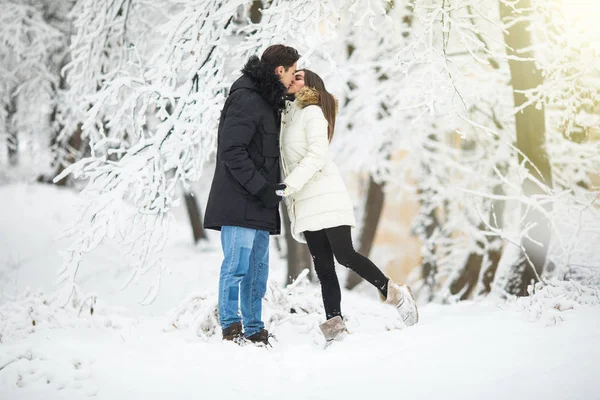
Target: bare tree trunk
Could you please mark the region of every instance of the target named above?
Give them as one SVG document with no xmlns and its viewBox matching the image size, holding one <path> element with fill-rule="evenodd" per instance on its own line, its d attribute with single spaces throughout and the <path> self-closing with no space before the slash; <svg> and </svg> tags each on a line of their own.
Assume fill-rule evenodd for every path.
<svg viewBox="0 0 600 400">
<path fill-rule="evenodd" d="M 456 277 L 452 278 L 449 289 L 452 295 L 460 294 L 460 300 L 464 300 L 470 297 L 476 287 L 480 286 L 476 292 L 479 296 L 488 293 L 491 289 L 491 283 L 495 275 L 500 257 L 500 251 L 495 249 L 488 243 L 478 242 L 477 245 L 482 248 L 482 252 L 471 252 L 460 272 Z M 482 225 L 478 228 L 482 230 L 486 227 Z"/>
<path fill-rule="evenodd" d="M 9 133 L 7 138 L 8 156 L 9 164 L 12 166 L 16 166 L 18 163 L 18 143 L 19 145 L 18 138 L 16 132 L 12 132 L 14 133 Z"/>
<path fill-rule="evenodd" d="M 488 244 L 487 260 L 486 258 L 481 267 L 481 271 L 479 279 L 479 283 L 476 295 L 478 296 L 490 293 L 502 252 L 501 248 L 502 244 L 502 238 L 497 238 Z M 504 219 L 503 217 L 506 204 L 505 200 L 493 200 L 493 207 L 490 213 L 489 224 L 494 227 L 500 229 L 504 229 Z M 501 196 L 505 194 L 502 185 L 497 185 L 493 190 L 493 194 Z M 499 166 L 497 170 L 504 171 L 506 168 Z"/>
<path fill-rule="evenodd" d="M 376 234 L 378 225 L 382 212 L 385 200 L 384 183 L 376 183 L 372 176 L 369 176 L 369 183 L 365 205 L 365 211 L 363 221 L 363 228 L 361 233 L 360 242 L 358 253 L 368 257 L 370 253 Z M 345 286 L 349 291 L 357 286 L 363 279 L 350 269 Z"/>
<path fill-rule="evenodd" d="M 468 257 L 460 273 L 450 284 L 450 292 L 454 295 L 461 294 L 460 300 L 465 300 L 473 293 L 473 289 L 477 287 L 476 295 L 482 295 L 490 292 L 492 283 L 497 269 L 501 253 L 495 246 L 500 245 L 500 239 L 493 239 L 491 243 L 483 243 L 479 241 L 477 245 L 483 249 L 483 255 L 473 251 Z M 502 228 L 502 219 L 504 207 L 504 200 L 494 200 L 490 213 L 489 224 L 498 228 Z M 494 58 L 488 57 L 489 64 L 495 69 L 500 69 L 500 64 Z M 476 33 L 478 39 L 485 47 L 490 49 L 483 35 Z M 492 108 L 493 121 L 498 129 L 503 129 L 502 125 L 497 119 Z M 494 194 L 503 194 L 502 186 L 498 185 L 493 189 Z M 466 7 L 471 15 L 475 15 L 470 4 Z M 475 19 L 471 17 L 471 24 L 475 27 Z M 487 228 L 482 224 L 478 229 L 483 230 Z M 499 170 L 504 170 L 500 166 Z"/>
<path fill-rule="evenodd" d="M 60 155 L 57 154 L 56 158 L 57 158 L 59 163 L 53 177 L 49 178 L 49 182 L 52 182 L 52 179 L 62 173 L 67 166 L 73 163 L 79 159 L 79 154 L 82 148 L 83 141 L 82 140 L 82 126 L 80 123 L 77 128 L 68 141 L 65 146 L 64 150 L 68 155 L 64 157 L 64 160 L 60 160 Z M 61 186 L 66 186 L 70 177 L 66 176 L 55 184 Z M 42 178 L 38 178 L 39 181 Z"/>
<path fill-rule="evenodd" d="M 194 243 L 197 243 L 201 240 L 207 240 L 207 236 L 202 223 L 202 218 L 201 211 L 198 205 L 196 197 L 192 191 L 186 192 L 184 196 L 187 210 L 194 238 Z"/>
<path fill-rule="evenodd" d="M 312 272 L 313 270 L 312 258 L 309 250 L 306 244 L 297 242 L 292 235 L 290 227 L 290 219 L 287 210 L 287 208 L 284 204 L 281 208 L 285 234 L 285 238 L 287 250 L 288 271 L 287 278 L 287 284 L 292 283 L 299 275 L 306 268 L 312 271 L 308 278 L 313 279 L 314 276 Z"/>
<path fill-rule="evenodd" d="M 491 249 L 490 246 L 479 242 L 478 245 L 485 246 L 483 250 L 483 254 L 472 252 L 468 257 L 459 275 L 450 283 L 450 293 L 454 295 L 460 294 L 460 300 L 465 300 L 469 298 L 473 292 L 475 288 L 479 288 L 474 292 L 478 295 L 483 295 L 491 292 L 491 286 L 501 255 L 501 251 L 497 249 Z"/>
<path fill-rule="evenodd" d="M 18 139 L 17 132 L 12 129 L 8 126 L 7 145 L 7 150 L 9 165 L 14 166 L 18 165 L 18 153 L 19 143 Z M 10 96 L 12 97 L 7 111 L 7 125 L 10 126 L 10 122 L 16 110 L 16 106 L 14 97 Z"/>
<path fill-rule="evenodd" d="M 432 202 L 437 190 L 423 185 L 422 182 L 417 182 L 417 195 L 420 207 L 418 216 L 413 221 L 413 232 L 421 241 L 423 245 L 421 249 L 422 262 L 421 275 L 424 283 L 423 288 L 428 291 L 427 297 L 429 301 L 433 300 L 438 284 L 437 279 L 438 269 L 437 260 L 435 256 L 436 251 L 435 244 L 437 234 L 443 230 L 442 223 L 436 214 L 436 208 Z M 424 174 L 430 174 L 430 168 L 427 163 L 421 162 L 421 168 Z M 433 135 L 429 135 L 428 139 L 434 141 L 438 139 Z M 432 148 L 427 151 L 436 151 Z"/>
<path fill-rule="evenodd" d="M 450 293 L 454 295 L 461 293 L 460 300 L 464 300 L 469 297 L 478 280 L 479 275 L 483 258 L 483 256 L 473 251 L 468 257 L 458 277 L 450 284 Z"/>
<path fill-rule="evenodd" d="M 38 176 L 37 182 L 53 183 L 53 179 L 64 171 L 66 167 L 81 159 L 82 151 L 87 145 L 88 140 L 83 140 L 82 135 L 82 125 L 80 122 L 66 142 L 59 143 L 58 138 L 63 127 L 60 123 L 52 136 L 50 145 L 53 149 L 54 157 L 55 170 L 53 175 L 49 177 L 44 175 Z M 50 117 L 51 124 L 55 126 L 57 125 L 58 104 L 56 104 Z M 58 87 L 58 90 L 65 90 L 67 87 L 66 77 L 61 74 Z M 70 59 L 70 53 L 64 55 L 59 67 L 59 72 L 67 64 Z M 59 186 L 66 186 L 70 180 L 70 176 L 66 176 L 55 184 Z"/>
<path fill-rule="evenodd" d="M 527 101 L 526 96 L 521 91 L 537 87 L 543 83 L 543 76 L 533 60 L 532 41 L 529 22 L 527 18 L 531 13 L 531 0 L 521 0 L 510 7 L 500 0 L 500 13 L 502 19 L 506 24 L 514 19 L 518 21 L 509 25 L 504 32 L 508 55 L 527 59 L 523 61 L 511 58 L 509 62 L 515 107 L 519 107 Z M 536 275 L 541 275 L 545 266 L 550 236 L 549 222 L 540 210 L 524 208 L 523 230 L 529 229 L 527 236 L 523 238 L 521 244 L 524 250 L 519 259 L 512 267 L 512 271 L 506 290 L 510 293 L 522 296 L 527 295 L 527 286 L 537 279 Z M 525 164 L 531 177 L 548 186 L 552 187 L 552 173 L 545 146 L 545 112 L 543 108 L 530 105 L 516 115 L 517 148 L 531 161 Z M 523 182 L 523 189 L 526 196 L 534 196 L 544 192 L 533 180 L 528 178 Z M 523 162 L 523 156 L 519 153 L 519 162 Z"/>
<path fill-rule="evenodd" d="M 424 230 L 422 238 L 424 248 L 422 250 L 422 255 L 423 261 L 421 274 L 424 283 L 424 287 L 428 290 L 428 300 L 431 301 L 436 288 L 438 268 L 435 258 L 435 249 L 434 244 L 429 240 L 434 234 L 437 229 L 440 229 L 440 223 L 435 213 L 435 209 L 432 209 L 426 219 L 424 226 Z"/>
<path fill-rule="evenodd" d="M 480 276 L 479 281 L 479 286 L 476 295 L 479 296 L 487 294 L 491 292 L 492 286 L 500 259 L 502 254 L 501 248 L 495 249 L 488 251 L 488 257 L 486 262 L 482 263 L 482 267 Z"/>
<path fill-rule="evenodd" d="M 258 23 L 261 21 L 262 17 L 262 13 L 261 9 L 263 8 L 263 4 L 261 0 L 254 0 L 251 6 L 250 11 L 250 19 L 252 23 Z"/>
<path fill-rule="evenodd" d="M 489 293 L 493 282 L 500 258 L 501 252 L 500 248 L 502 239 L 498 238 L 492 238 L 491 241 L 478 241 L 477 244 L 483 251 L 483 255 L 473 251 L 467 259 L 459 275 L 450 283 L 450 292 L 454 295 L 461 294 L 460 300 L 468 299 L 476 287 L 476 295 L 483 295 Z M 499 229 L 503 229 L 503 216 L 505 205 L 505 200 L 494 200 L 489 214 L 488 223 L 489 225 Z M 504 195 L 504 191 L 501 185 L 496 185 L 493 190 L 493 194 L 498 195 Z M 478 230 L 486 230 L 486 226 L 482 223 Z M 498 166 L 500 172 L 506 169 Z"/>
</svg>

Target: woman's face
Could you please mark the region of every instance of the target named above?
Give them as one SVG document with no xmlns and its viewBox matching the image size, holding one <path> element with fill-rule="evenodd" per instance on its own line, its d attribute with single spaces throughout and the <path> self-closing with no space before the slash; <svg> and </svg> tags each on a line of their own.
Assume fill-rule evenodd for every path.
<svg viewBox="0 0 600 400">
<path fill-rule="evenodd" d="M 302 87 L 304 87 L 305 82 L 304 81 L 304 71 L 297 71 L 294 75 L 292 82 L 288 90 L 288 94 L 294 94 L 298 92 Z"/>
</svg>

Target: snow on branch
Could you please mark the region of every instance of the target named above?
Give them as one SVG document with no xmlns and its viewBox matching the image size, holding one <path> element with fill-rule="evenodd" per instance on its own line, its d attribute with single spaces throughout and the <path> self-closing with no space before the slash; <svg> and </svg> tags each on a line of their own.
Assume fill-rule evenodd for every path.
<svg viewBox="0 0 600 400">
<path fill-rule="evenodd" d="M 33 175 L 47 173 L 52 162 L 51 143 L 57 130 L 55 118 L 56 109 L 60 106 L 60 68 L 68 52 L 68 25 L 64 19 L 72 2 L 68 0 L 63 0 L 58 2 L 1 0 L 0 5 L 2 12 L 0 16 L 0 94 L 0 144 L 2 148 L 0 155 L 0 165 L 4 168 L 9 162 L 13 165 L 20 164 Z M 11 151 L 14 155 L 9 159 Z"/>
<path fill-rule="evenodd" d="M 79 38 L 73 41 L 80 58 L 95 57 L 103 66 L 88 69 L 88 64 L 71 66 L 75 79 L 86 82 L 77 89 L 84 94 L 90 105 L 83 127 L 84 135 L 89 139 L 91 155 L 65 170 L 63 175 L 70 174 L 87 182 L 83 194 L 90 197 L 90 203 L 72 233 L 76 235 L 76 242 L 70 251 L 64 277 L 66 282 L 73 283 L 82 253 L 91 251 L 106 238 L 115 237 L 130 245 L 129 261 L 134 267 L 127 282 L 134 282 L 146 272 L 164 270 L 160 255 L 167 238 L 171 208 L 179 202 L 177 188 L 198 179 L 202 167 L 215 151 L 216 128 L 227 85 L 225 70 L 233 19 L 242 1 L 224 3 L 213 0 L 183 2 L 167 10 L 170 16 L 158 30 L 139 31 L 139 25 L 126 20 L 126 16 L 158 21 L 164 16 L 145 3 L 124 1 L 121 8 L 100 7 L 101 13 L 83 13 Z M 143 301 L 148 303 L 156 296 L 161 274 L 157 273 L 156 283 Z M 100 49 L 91 51 L 98 31 L 106 38 Z M 152 48 L 151 43 L 160 45 Z"/>
<path fill-rule="evenodd" d="M 546 214 L 554 220 L 561 269 L 568 267 L 568 252 L 575 252 L 559 226 L 565 215 L 588 201 L 593 190 L 589 175 L 598 170 L 597 147 L 586 141 L 597 126 L 598 91 L 588 89 L 598 85 L 596 66 L 584 55 L 586 47 L 571 46 L 561 54 L 561 35 L 570 28 L 554 17 L 555 2 L 534 1 L 532 9 L 501 21 L 497 0 L 305 0 L 264 2 L 260 23 L 240 20 L 240 10 L 249 9 L 251 1 L 183 0 L 164 2 L 157 0 L 79 0 L 72 12 L 75 29 L 71 44 L 71 61 L 63 71 L 69 84 L 68 102 L 59 113 L 65 135 L 81 122 L 84 136 L 89 142 L 89 155 L 63 172 L 82 180 L 88 204 L 72 232 L 76 240 L 68 255 L 62 280 L 72 286 L 82 256 L 107 238 L 117 238 L 130 246 L 129 261 L 133 266 L 128 282 L 135 282 L 142 274 L 164 269 L 159 252 L 167 239 L 171 209 L 179 203 L 178 188 L 199 179 L 203 165 L 215 155 L 217 123 L 227 90 L 248 55 L 259 53 L 270 44 L 283 43 L 296 47 L 302 55 L 301 65 L 312 67 L 325 78 L 328 86 L 339 88 L 340 112 L 332 148 L 344 170 L 368 171 L 377 182 L 384 182 L 388 191 L 411 195 L 421 206 L 413 228 L 424 244 L 424 261 L 436 261 L 441 279 L 460 270 L 469 254 L 483 254 L 502 247 L 503 237 L 524 237 L 527 227 L 513 235 L 525 209 L 547 204 L 566 205 Z M 515 108 L 508 61 L 536 62 L 544 77 L 542 85 L 523 91 L 527 106 L 546 107 L 548 152 L 557 186 L 553 191 L 538 180 L 545 199 L 524 196 L 523 181 L 534 181 L 532 163 L 516 145 Z M 533 54 L 509 55 L 503 34 L 516 23 L 531 22 L 534 32 Z M 158 290 L 155 284 L 144 301 L 151 301 Z M 549 18 L 556 31 L 542 30 Z M 517 3 L 501 0 L 512 8 Z"/>
</svg>

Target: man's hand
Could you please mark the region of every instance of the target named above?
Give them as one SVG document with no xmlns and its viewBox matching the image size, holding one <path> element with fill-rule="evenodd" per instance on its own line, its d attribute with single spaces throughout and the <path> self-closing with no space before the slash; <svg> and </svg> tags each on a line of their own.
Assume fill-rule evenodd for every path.
<svg viewBox="0 0 600 400">
<path fill-rule="evenodd" d="M 257 194 L 262 203 L 268 208 L 273 208 L 277 207 L 282 198 L 276 191 L 282 191 L 286 189 L 286 185 L 281 183 L 275 184 L 271 183 L 267 183 Z"/>
</svg>

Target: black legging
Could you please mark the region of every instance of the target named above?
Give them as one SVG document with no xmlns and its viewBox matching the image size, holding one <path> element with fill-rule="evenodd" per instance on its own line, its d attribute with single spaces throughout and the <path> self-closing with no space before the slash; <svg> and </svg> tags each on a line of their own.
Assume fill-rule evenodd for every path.
<svg viewBox="0 0 600 400">
<path fill-rule="evenodd" d="M 336 316 L 341 316 L 341 291 L 334 264 L 334 255 L 339 263 L 351 269 L 374 286 L 386 297 L 388 279 L 377 266 L 368 259 L 355 251 L 352 244 L 350 226 L 339 226 L 316 231 L 305 231 L 304 234 L 313 259 L 316 273 L 320 281 L 324 306 L 327 320 Z"/>
</svg>

